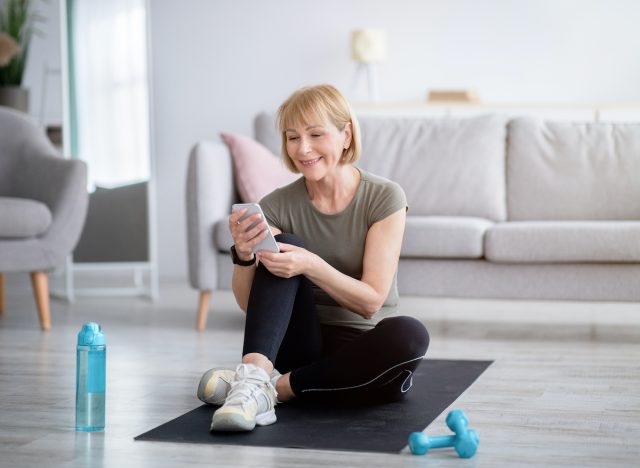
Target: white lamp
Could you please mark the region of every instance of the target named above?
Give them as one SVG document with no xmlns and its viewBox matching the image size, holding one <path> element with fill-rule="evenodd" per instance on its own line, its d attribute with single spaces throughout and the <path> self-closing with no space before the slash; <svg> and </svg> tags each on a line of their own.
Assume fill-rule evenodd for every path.
<svg viewBox="0 0 640 468">
<path fill-rule="evenodd" d="M 353 60 L 358 61 L 358 68 L 356 74 L 356 84 L 360 75 L 366 75 L 368 86 L 368 96 L 371 101 L 377 101 L 379 97 L 377 77 L 375 68 L 375 64 L 385 62 L 387 54 L 386 34 L 384 30 L 380 29 L 363 29 L 352 32 L 351 48 Z"/>
</svg>

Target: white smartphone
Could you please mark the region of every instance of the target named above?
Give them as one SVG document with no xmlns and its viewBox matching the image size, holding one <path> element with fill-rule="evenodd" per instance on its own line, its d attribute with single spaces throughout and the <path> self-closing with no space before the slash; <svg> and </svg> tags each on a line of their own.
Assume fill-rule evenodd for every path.
<svg viewBox="0 0 640 468">
<path fill-rule="evenodd" d="M 260 250 L 264 250 L 276 253 L 278 253 L 279 249 L 276 241 L 267 223 L 267 236 L 258 243 L 253 249 L 253 253 Z M 246 213 L 242 216 L 241 221 L 252 215 L 258 213 L 260 214 L 262 218 L 259 222 L 266 219 L 262 210 L 258 203 L 241 203 L 232 205 L 232 213 L 246 208 L 247 209 Z M 247 230 L 251 229 L 258 223 L 253 223 Z"/>
</svg>

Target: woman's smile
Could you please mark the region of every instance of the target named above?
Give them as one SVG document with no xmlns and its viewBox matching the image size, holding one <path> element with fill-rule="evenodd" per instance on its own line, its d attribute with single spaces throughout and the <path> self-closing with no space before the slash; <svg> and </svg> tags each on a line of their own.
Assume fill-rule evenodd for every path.
<svg viewBox="0 0 640 468">
<path fill-rule="evenodd" d="M 313 166 L 322 159 L 322 157 L 318 157 L 318 158 L 303 160 L 300 161 L 301 164 L 305 167 L 309 167 Z"/>
</svg>

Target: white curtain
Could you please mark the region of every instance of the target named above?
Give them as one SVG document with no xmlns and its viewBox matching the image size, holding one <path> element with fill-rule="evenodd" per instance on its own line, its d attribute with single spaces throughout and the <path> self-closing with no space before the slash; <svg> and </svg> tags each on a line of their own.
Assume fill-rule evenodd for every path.
<svg viewBox="0 0 640 468">
<path fill-rule="evenodd" d="M 146 26 L 146 15 L 145 0 L 76 0 L 74 4 L 72 25 L 75 93 L 77 117 L 77 157 L 88 163 L 90 186 L 113 187 L 150 179 L 149 133 Z"/>
</svg>

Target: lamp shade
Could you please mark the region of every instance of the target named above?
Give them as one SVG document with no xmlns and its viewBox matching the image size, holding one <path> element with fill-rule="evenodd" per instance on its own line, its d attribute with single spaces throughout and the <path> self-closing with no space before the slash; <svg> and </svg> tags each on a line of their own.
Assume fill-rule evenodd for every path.
<svg viewBox="0 0 640 468">
<path fill-rule="evenodd" d="M 386 33 L 383 29 L 365 29 L 352 31 L 352 57 L 354 61 L 365 63 L 383 62 L 386 58 L 387 54 Z"/>
</svg>

